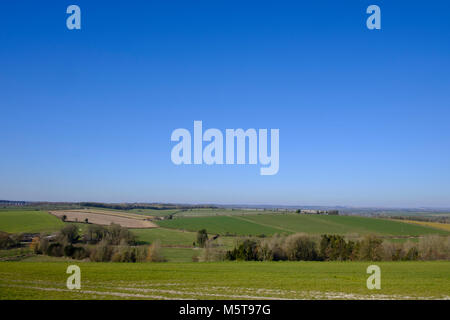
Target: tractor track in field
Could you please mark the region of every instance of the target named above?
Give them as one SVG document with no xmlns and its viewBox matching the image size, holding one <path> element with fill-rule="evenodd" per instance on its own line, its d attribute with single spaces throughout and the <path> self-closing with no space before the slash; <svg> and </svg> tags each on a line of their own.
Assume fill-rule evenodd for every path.
<svg viewBox="0 0 450 320">
<path fill-rule="evenodd" d="M 83 295 L 103 297 L 115 297 L 127 299 L 161 299 L 165 300 L 194 299 L 240 299 L 251 300 L 255 299 L 260 300 L 303 300 L 307 299 L 330 300 L 355 300 L 385 300 L 400 299 L 404 300 L 415 299 L 427 300 L 430 299 L 449 300 L 450 296 L 430 297 L 390 294 L 364 294 L 340 292 L 304 291 L 260 288 L 228 287 L 224 286 L 212 286 L 208 284 L 197 284 L 193 287 L 186 287 L 186 285 L 181 283 L 136 283 L 118 282 L 118 286 L 113 286 L 109 283 L 95 283 L 89 282 L 79 290 L 69 290 L 62 286 L 61 283 L 41 281 L 11 280 L 1 280 L 0 287 L 9 288 L 20 288 L 24 289 L 54 292 L 65 292 L 79 295 Z M 164 288 L 156 288 L 160 286 Z"/>
<path fill-rule="evenodd" d="M 233 216 L 233 218 L 251 223 L 262 226 L 268 227 L 273 229 L 277 229 L 283 232 L 289 232 L 296 233 L 296 231 L 279 227 L 280 226 L 274 226 L 269 224 L 259 223 L 261 222 L 256 222 L 253 220 L 244 218 L 243 216 Z"/>
</svg>

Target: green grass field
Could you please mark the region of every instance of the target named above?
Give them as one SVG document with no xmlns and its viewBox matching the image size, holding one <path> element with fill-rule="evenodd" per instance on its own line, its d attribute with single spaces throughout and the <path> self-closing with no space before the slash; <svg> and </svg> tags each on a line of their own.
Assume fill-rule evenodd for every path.
<svg viewBox="0 0 450 320">
<path fill-rule="evenodd" d="M 61 220 L 56 217 L 51 215 L 45 211 L 25 210 L 0 210 L 0 231 L 3 231 L 11 233 L 30 232 L 50 232 L 60 230 L 64 224 Z"/>
<path fill-rule="evenodd" d="M 368 290 L 366 286 L 366 267 L 372 263 L 366 262 L 228 262 L 210 263 L 89 263 L 75 262 L 81 267 L 81 291 L 66 289 L 66 267 L 74 262 L 0 262 L 0 299 L 177 299 L 181 298 L 190 299 L 344 299 L 434 299 L 450 298 L 450 262 L 436 262 L 377 262 L 381 269 L 381 290 Z"/>
<path fill-rule="evenodd" d="M 207 229 L 208 233 L 215 234 L 227 234 L 225 233 L 240 235 L 255 235 L 264 234 L 268 235 L 283 232 L 283 230 L 278 228 L 274 228 L 270 226 L 266 226 L 244 220 L 242 218 L 233 216 L 213 216 L 211 217 L 203 217 L 181 218 L 174 219 L 172 220 L 158 221 L 157 224 L 163 227 L 193 231 L 197 231 L 203 228 Z"/>
<path fill-rule="evenodd" d="M 259 215 L 232 216 L 195 217 L 177 218 L 172 220 L 168 220 L 157 222 L 161 226 L 167 228 L 182 229 L 192 231 L 196 231 L 204 228 L 210 233 L 216 234 L 259 235 L 271 235 L 277 233 L 291 233 L 302 232 L 314 234 L 332 233 L 335 234 L 348 234 L 355 233 L 360 235 L 371 233 L 383 235 L 412 236 L 416 236 L 428 234 L 437 234 L 448 235 L 450 233 L 446 231 L 424 226 L 416 225 L 390 220 L 352 216 L 299 215 L 297 214 L 261 214 Z"/>
<path fill-rule="evenodd" d="M 146 244 L 151 243 L 156 240 L 159 240 L 163 246 L 192 246 L 194 241 L 196 241 L 196 232 L 185 232 L 178 230 L 162 228 L 154 228 L 152 229 L 133 229 L 132 231 L 137 237 L 139 242 Z"/>
<path fill-rule="evenodd" d="M 257 216 L 248 216 L 242 219 L 264 225 L 269 225 L 292 232 L 301 232 L 317 234 L 326 233 L 346 234 L 351 233 L 365 234 L 372 233 L 383 235 L 414 236 L 429 234 L 450 234 L 450 233 L 433 228 L 425 227 L 418 225 L 408 225 L 402 222 L 395 221 L 384 219 L 370 218 L 354 216 L 337 216 L 315 215 L 259 215 Z"/>
</svg>

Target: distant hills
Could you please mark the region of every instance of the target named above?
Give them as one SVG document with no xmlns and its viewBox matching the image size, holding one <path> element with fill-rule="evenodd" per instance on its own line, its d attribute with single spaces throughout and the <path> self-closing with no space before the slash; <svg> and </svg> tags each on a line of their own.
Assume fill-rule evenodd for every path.
<svg viewBox="0 0 450 320">
<path fill-rule="evenodd" d="M 0 200 L 0 207 L 26 207 L 24 206 L 46 209 L 50 208 L 71 209 L 88 207 L 92 207 L 121 210 L 144 209 L 162 210 L 173 209 L 216 209 L 220 208 L 231 209 L 256 210 L 289 211 L 295 211 L 299 209 L 308 210 L 318 210 L 322 211 L 331 210 L 339 210 L 339 213 L 344 215 L 393 216 L 409 215 L 414 216 L 418 215 L 422 216 L 433 215 L 450 215 L 450 208 L 432 208 L 428 207 L 408 208 L 370 207 L 333 206 L 291 205 L 262 205 L 240 204 L 190 204 L 168 203 L 159 203 L 155 202 L 149 203 L 116 203 L 94 202 L 64 202 L 32 201 Z"/>
</svg>

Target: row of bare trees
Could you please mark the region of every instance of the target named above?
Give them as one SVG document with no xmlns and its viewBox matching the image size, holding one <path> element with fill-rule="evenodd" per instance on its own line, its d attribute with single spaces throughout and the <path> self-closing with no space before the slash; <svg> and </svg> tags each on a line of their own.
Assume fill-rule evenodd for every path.
<svg viewBox="0 0 450 320">
<path fill-rule="evenodd" d="M 116 224 L 112 224 L 107 227 L 96 225 L 89 225 L 86 229 L 84 233 L 80 234 L 78 227 L 72 223 L 62 228 L 55 237 L 42 236 L 33 241 L 32 246 L 35 253 L 59 257 L 64 256 L 79 260 L 84 259 L 97 262 L 157 262 L 164 261 L 161 251 L 161 247 L 159 241 L 154 242 L 148 246 L 136 246 L 136 240 L 134 235 L 127 229 Z"/>
<path fill-rule="evenodd" d="M 303 234 L 294 234 L 292 235 L 276 235 L 272 237 L 263 239 L 247 238 L 239 242 L 233 249 L 226 252 L 225 259 L 230 260 L 259 261 L 276 261 L 280 260 L 301 261 L 388 261 L 435 260 L 450 260 L 450 237 L 434 235 L 423 236 L 416 242 L 409 241 L 403 242 L 392 242 L 386 241 L 374 235 L 367 235 L 358 239 L 348 240 L 340 235 L 324 235 L 320 237 Z"/>
</svg>

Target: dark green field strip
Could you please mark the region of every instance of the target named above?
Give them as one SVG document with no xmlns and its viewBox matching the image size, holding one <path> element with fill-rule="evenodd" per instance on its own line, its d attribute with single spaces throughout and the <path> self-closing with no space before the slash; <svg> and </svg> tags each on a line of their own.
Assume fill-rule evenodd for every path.
<svg viewBox="0 0 450 320">
<path fill-rule="evenodd" d="M 61 220 L 45 211 L 17 210 L 0 210 L 0 231 L 3 231 L 11 233 L 32 232 L 49 232 L 59 230 L 64 224 Z"/>
</svg>

